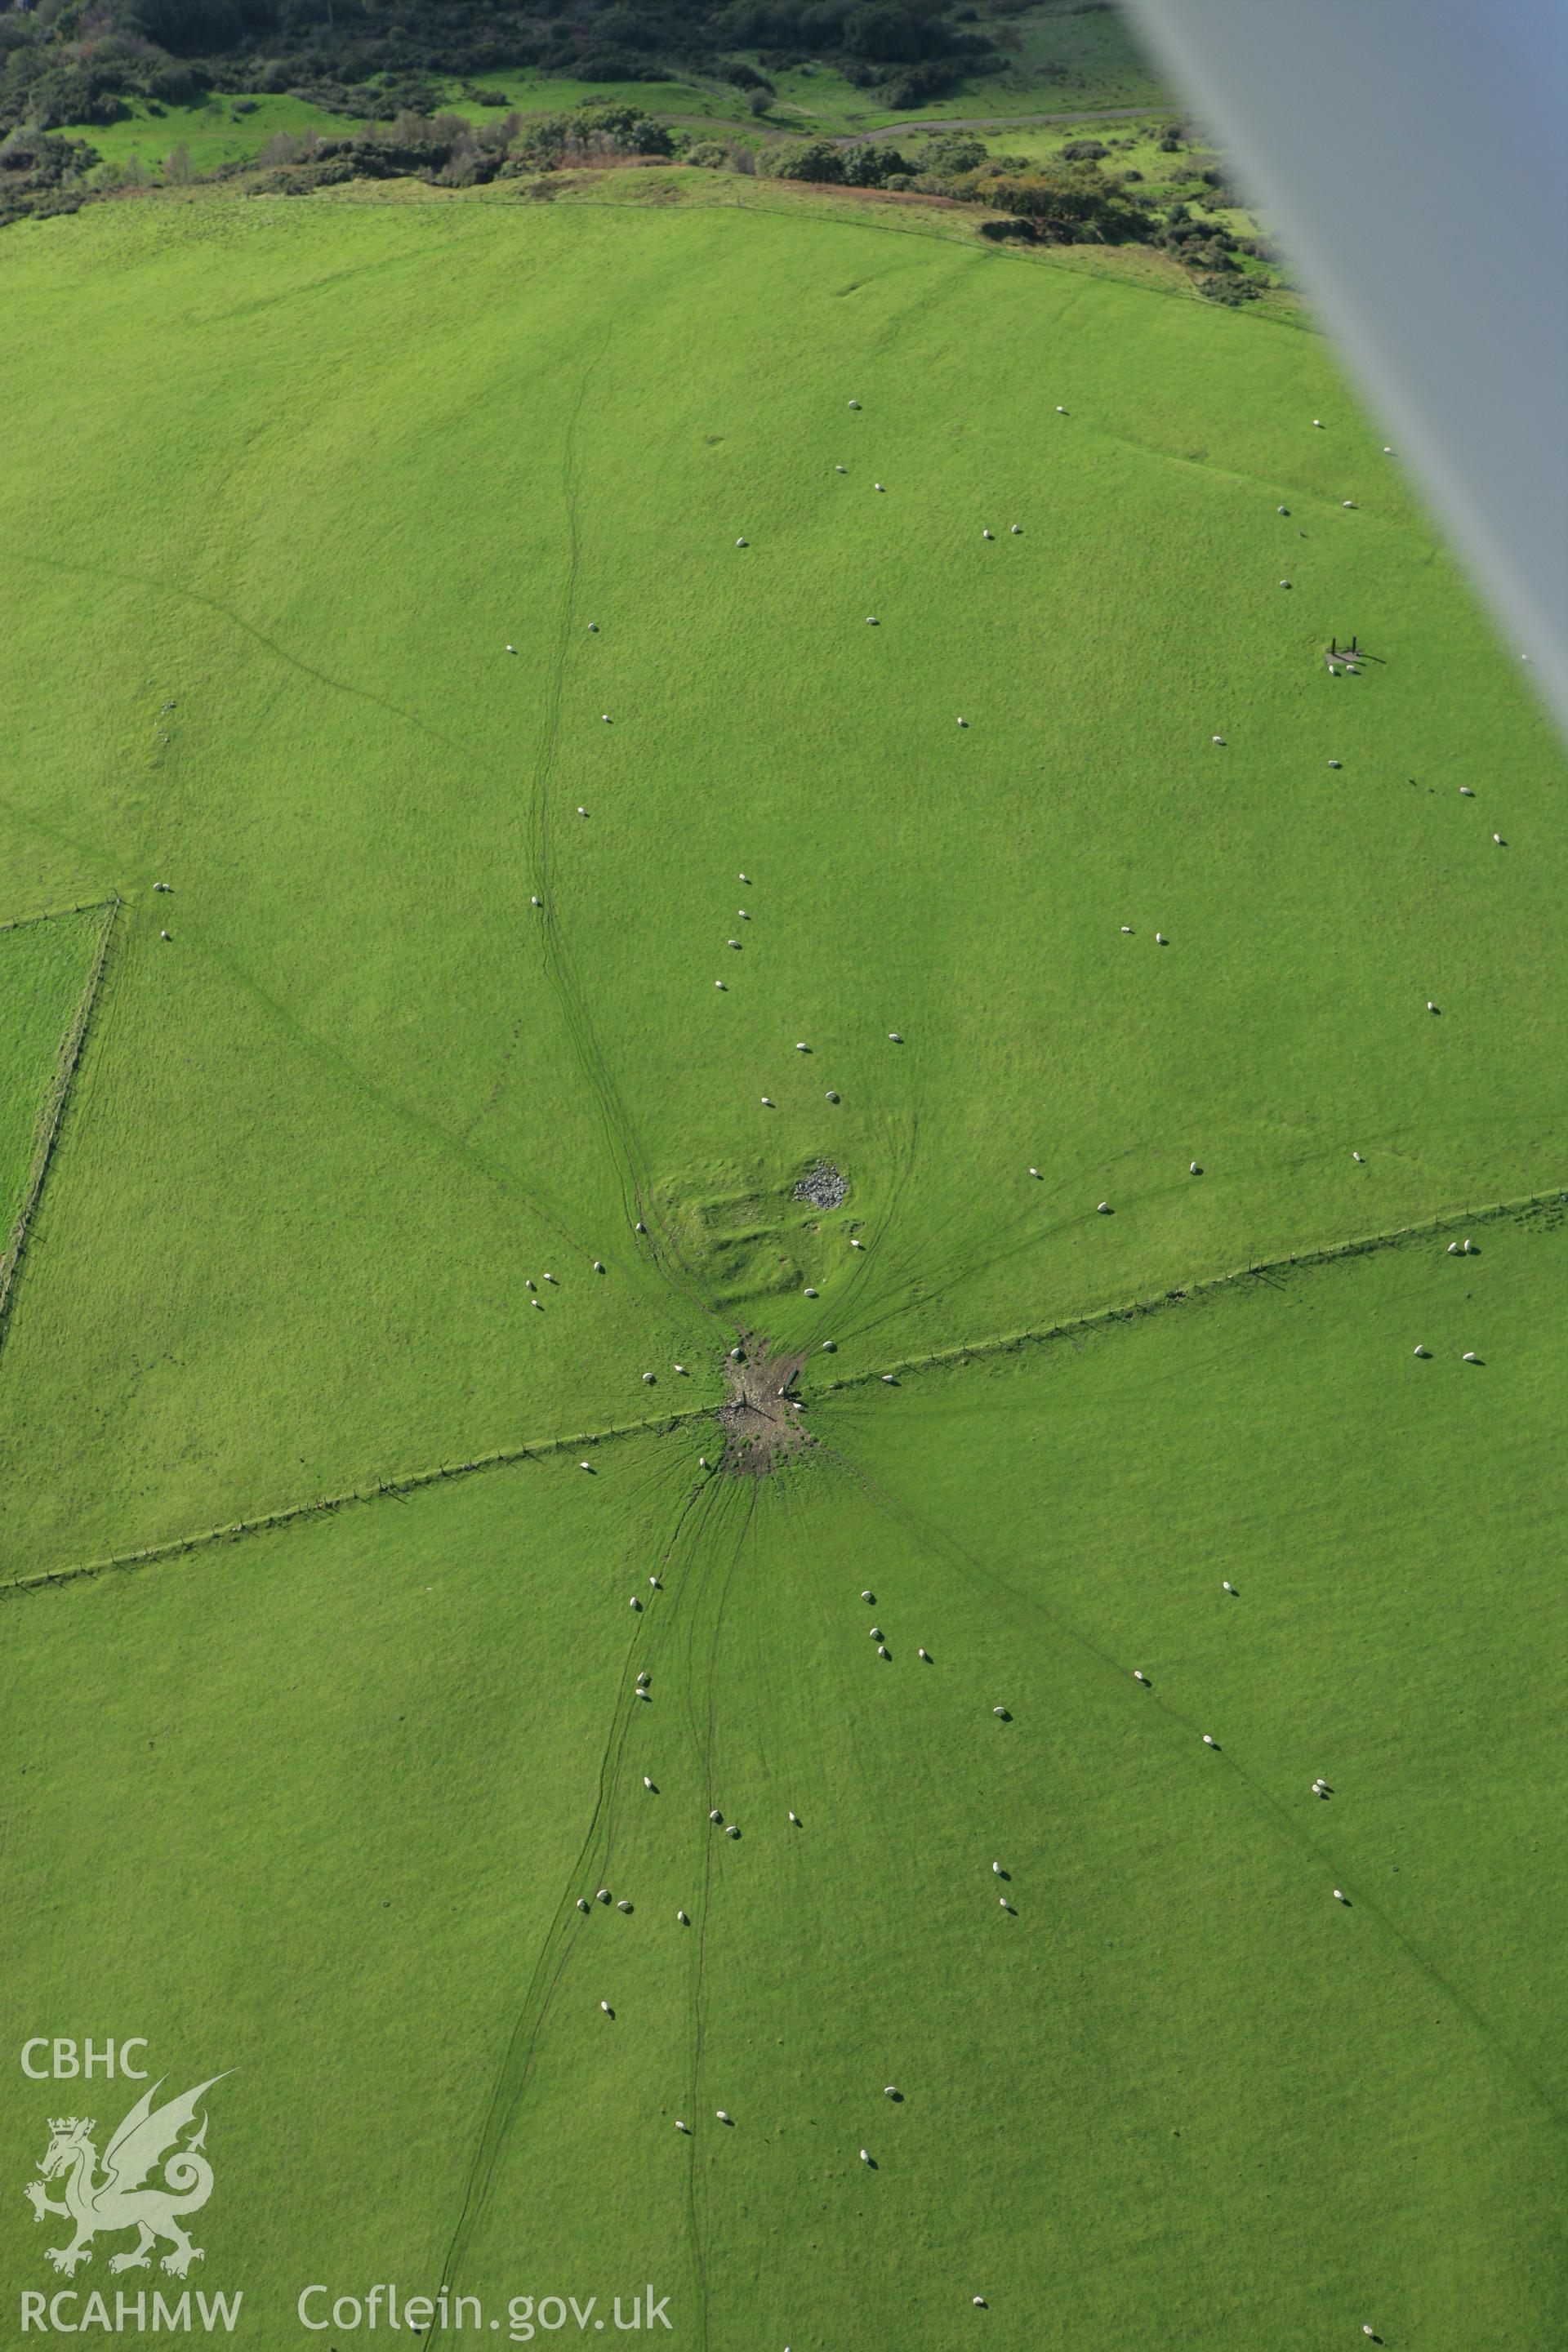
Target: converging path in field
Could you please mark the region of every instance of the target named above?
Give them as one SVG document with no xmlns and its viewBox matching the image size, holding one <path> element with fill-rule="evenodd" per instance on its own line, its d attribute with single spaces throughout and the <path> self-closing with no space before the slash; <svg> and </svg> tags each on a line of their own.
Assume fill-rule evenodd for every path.
<svg viewBox="0 0 1568 2352">
<path fill-rule="evenodd" d="M 1561 1318 L 1568 1307 L 1568 996 L 1559 984 L 1562 754 L 1317 338 L 1076 272 L 818 215 L 688 208 L 678 175 L 642 175 L 602 205 L 444 191 L 439 200 L 107 205 L 4 242 L 7 544 L 44 551 L 1 652 L 15 724 L 0 827 L 14 904 L 76 910 L 0 936 L 0 1160 L 27 1244 L 0 1311 L 0 1534 L 16 2013 L 55 2001 L 63 1949 L 81 2011 L 215 2077 L 205 2275 L 286 2332 L 304 2276 L 447 2294 L 426 2343 L 561 2298 L 668 2297 L 676 2345 L 946 2352 L 973 2331 L 1004 2352 L 1310 2352 L 1370 2327 L 1395 2352 L 1531 2352 L 1562 2335 L 1563 1876 L 1551 1858 L 1566 1686 Z M 43 2261 L 26 2210 L 0 2225 L 20 2276 Z"/>
</svg>

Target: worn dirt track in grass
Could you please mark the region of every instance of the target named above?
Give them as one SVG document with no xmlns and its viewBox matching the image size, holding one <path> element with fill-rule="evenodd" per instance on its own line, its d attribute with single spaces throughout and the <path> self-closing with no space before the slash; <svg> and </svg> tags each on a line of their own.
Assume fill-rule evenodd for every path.
<svg viewBox="0 0 1568 2352">
<path fill-rule="evenodd" d="M 774 1351 L 768 1342 L 742 1334 L 742 1355 L 731 1358 L 727 1370 L 731 1395 L 717 1414 L 726 1432 L 725 1467 L 759 1476 L 771 1471 L 782 1458 L 810 1442 L 788 1394 L 805 1362 L 805 1352 Z"/>
</svg>

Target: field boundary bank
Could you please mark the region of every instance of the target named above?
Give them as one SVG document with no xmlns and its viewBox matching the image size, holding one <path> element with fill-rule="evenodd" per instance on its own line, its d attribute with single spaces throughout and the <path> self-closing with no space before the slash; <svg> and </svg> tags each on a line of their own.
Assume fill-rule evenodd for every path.
<svg viewBox="0 0 1568 2352">
<path fill-rule="evenodd" d="M 34 1217 L 49 1171 L 65 1109 L 103 976 L 121 900 L 117 894 L 113 898 L 56 910 L 0 927 L 16 930 L 66 915 L 102 908 L 103 919 L 97 950 L 71 1021 L 61 1042 L 54 1074 L 38 1117 L 24 1198 L 0 1258 L 0 1347 L 4 1346 L 15 1286 Z"/>
<path fill-rule="evenodd" d="M 1568 1185 L 1558 1186 L 1464 1211 L 1447 1211 L 1408 1224 L 1237 1267 L 1143 1299 L 1104 1306 L 1058 1322 L 991 1339 L 961 1344 L 837 1380 L 816 1391 L 813 1401 L 862 1388 L 892 1377 L 1013 1353 L 1205 1300 L 1246 1282 L 1337 1264 L 1461 1229 L 1509 1220 L 1542 1207 L 1568 1204 Z M 696 1406 L 588 1432 L 498 1448 L 481 1455 L 369 1482 L 316 1500 L 288 1506 L 85 1563 L 0 1579 L 0 1599 L 174 1559 L 191 1552 L 274 1530 L 321 1515 L 411 1493 L 451 1480 L 636 1435 L 664 1433 L 712 1416 L 713 1407 Z M 94 979 L 94 993 L 112 919 L 112 908 Z"/>
<path fill-rule="evenodd" d="M 1101 1307 L 1049 1326 L 1033 1328 L 989 1340 L 964 1343 L 909 1359 L 886 1368 L 851 1374 L 817 1391 L 826 1396 L 866 1386 L 892 1375 L 976 1360 L 1047 1344 L 1093 1329 L 1138 1319 L 1203 1300 L 1242 1283 L 1336 1264 L 1448 1233 L 1522 1215 L 1534 1209 L 1568 1203 L 1568 1186 L 1560 1186 L 1464 1211 L 1446 1211 L 1408 1224 L 1237 1267 L 1170 1289 L 1155 1297 Z"/>
<path fill-rule="evenodd" d="M 449 1480 L 547 1457 L 579 1447 L 589 1449 L 617 1438 L 666 1432 L 707 1416 L 710 1407 L 689 1407 L 679 1412 L 596 1430 L 498 1448 L 481 1455 L 364 1483 L 316 1500 L 291 1505 L 82 1564 L 0 1579 L 0 1595 L 39 1590 L 122 1570 L 149 1566 L 212 1546 L 284 1528 L 301 1520 L 395 1496 L 406 1495 Z"/>
</svg>

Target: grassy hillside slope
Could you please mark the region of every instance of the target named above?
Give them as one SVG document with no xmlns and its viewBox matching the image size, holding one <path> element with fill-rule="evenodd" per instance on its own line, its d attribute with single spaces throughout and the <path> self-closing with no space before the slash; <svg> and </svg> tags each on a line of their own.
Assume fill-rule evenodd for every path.
<svg viewBox="0 0 1568 2352">
<path fill-rule="evenodd" d="M 17 772 L 8 806 L 73 893 L 122 887 L 131 904 L 79 1150 L 58 1173 L 81 1236 L 68 1281 L 30 1286 L 0 1363 L 12 1546 L 39 1564 L 152 1538 L 393 1472 L 692 1401 L 738 1321 L 866 1365 L 1560 1179 L 1565 1149 L 1563 997 L 1544 981 L 1563 856 L 1547 820 L 1563 771 L 1535 711 L 1317 344 L 1246 319 L 865 228 L 754 215 L 261 205 L 128 210 L 9 238 L 0 260 L 15 335 L 4 523 L 27 591 L 4 651 Z M 789 1186 L 824 1151 L 850 1176 L 845 1209 L 807 1232 Z M 1330 679 L 1318 646 L 1354 629 L 1377 658 L 1362 679 Z M 57 1473 L 117 1398 L 86 1493 Z M 82 323 L 71 372 L 47 396 L 63 299 Z"/>
<path fill-rule="evenodd" d="M 5 1695 L 26 1776 L 13 1817 L 14 1967 L 28 2032 L 67 2011 L 135 2018 L 159 2066 L 237 2070 L 211 2098 L 219 2187 L 205 2221 L 207 2285 L 245 2285 L 264 2342 L 290 2342 L 300 2285 L 453 2279 L 492 2313 L 518 2294 L 668 2293 L 675 2344 L 948 2347 L 973 2325 L 1002 2347 L 1317 2347 L 1374 2325 L 1388 2346 L 1527 2352 L 1562 2332 L 1563 1868 L 1562 1399 L 1555 1343 L 1568 1276 L 1561 1214 L 1482 1227 L 1474 1256 L 1416 1244 L 824 1406 L 817 1458 L 764 1483 L 699 1478 L 686 1437 L 630 1440 L 586 1480 L 563 1458 L 9 1602 Z M 36 2159 L 37 2118 L 14 2101 L 4 2131 L 13 2177 Z M 7 2268 L 31 2281 L 41 2240 L 7 2207 Z"/>
<path fill-rule="evenodd" d="M 1370 2327 L 1405 2352 L 1531 2352 L 1562 2336 L 1561 1378 L 1568 1121 L 1560 950 L 1562 754 L 1315 337 L 1036 263 L 809 214 L 415 201 L 117 206 L 6 237 L 2 528 L 25 592 L 0 649 L 11 726 L 0 841 L 39 898 L 126 898 L 0 1362 L 14 2013 L 149 2034 L 160 2072 L 216 2073 L 205 2287 L 243 2285 L 270 2347 L 310 2279 L 482 2295 L 669 2293 L 678 2345 L 942 2352 L 973 2331 L 1010 2352 L 1305 2352 Z M 812 1449 L 768 1481 L 711 1474 L 726 1350 L 748 1329 L 802 1349 Z M 82 1564 L 532 1443 L 538 1455 L 62 1584 Z M 21 2200 L 0 2210 L 7 2276 L 50 2278 Z M 30 2098 L 4 2125 L 9 2179 L 44 2152 Z M 793 1195 L 819 1157 L 848 1179 L 835 1210 Z M 1365 674 L 1331 678 L 1321 647 L 1356 631 Z"/>
</svg>

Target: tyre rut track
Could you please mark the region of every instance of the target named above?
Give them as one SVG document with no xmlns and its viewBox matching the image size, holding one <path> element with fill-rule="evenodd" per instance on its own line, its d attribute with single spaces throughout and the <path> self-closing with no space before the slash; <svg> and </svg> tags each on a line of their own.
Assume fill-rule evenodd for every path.
<svg viewBox="0 0 1568 2352">
<path fill-rule="evenodd" d="M 542 901 L 542 967 L 562 1013 L 574 1055 L 589 1090 L 619 1183 L 624 1214 L 635 1239 L 645 1240 L 655 1274 L 709 1317 L 717 1318 L 713 1302 L 701 1292 L 670 1231 L 658 1218 L 653 1183 L 641 1141 L 608 1062 L 568 949 L 556 908 L 552 793 L 556 771 L 565 676 L 575 629 L 581 558 L 578 435 L 591 384 L 609 348 L 614 330 L 609 328 L 584 371 L 565 431 L 563 466 L 567 538 L 567 566 L 554 651 L 548 670 L 542 737 L 533 767 L 525 829 L 528 865 Z"/>
<path fill-rule="evenodd" d="M 523 2000 L 510 2030 L 469 2166 L 459 2209 L 442 2266 L 440 2289 L 455 2295 L 459 2286 L 458 2273 L 485 2214 L 499 2164 L 526 2095 L 536 2050 L 563 1978 L 578 1948 L 582 1916 L 576 1908 L 579 1893 L 592 1876 L 598 1885 L 606 1883 L 612 1853 L 621 1769 L 637 1708 L 634 1662 L 644 1629 L 641 1619 L 628 1641 L 609 1727 L 601 1751 L 594 1807 L 575 1859 L 544 1933 Z M 662 1570 L 684 1538 L 696 1554 L 706 1518 L 711 1516 L 712 1482 L 705 1479 L 687 1492 L 658 1561 Z M 433 2347 L 447 2333 L 437 2319 L 426 2340 Z"/>
<path fill-rule="evenodd" d="M 831 1462 L 857 1486 L 868 1503 L 889 1517 L 930 1553 L 946 1553 L 970 1582 L 1037 1619 L 1114 1677 L 1123 1695 L 1136 1688 L 1141 1710 L 1188 1746 L 1199 1737 L 1199 1721 L 1152 1687 L 1140 1689 L 1131 1681 L 1132 1670 L 1058 1608 L 988 1568 L 947 1528 L 926 1518 L 834 1448 L 824 1448 Z M 1568 2134 L 1568 2111 L 1463 1990 L 1405 1933 L 1376 1898 L 1355 1887 L 1353 1900 L 1382 1929 L 1410 1966 L 1463 2016 L 1485 2051 L 1525 2091 L 1559 2133 Z M 1331 1863 L 1327 1849 L 1294 1818 L 1270 1790 L 1221 1747 L 1215 1758 L 1244 1790 L 1257 1816 L 1278 1841 L 1323 1871 L 1343 1878 L 1345 1866 Z"/>
</svg>

